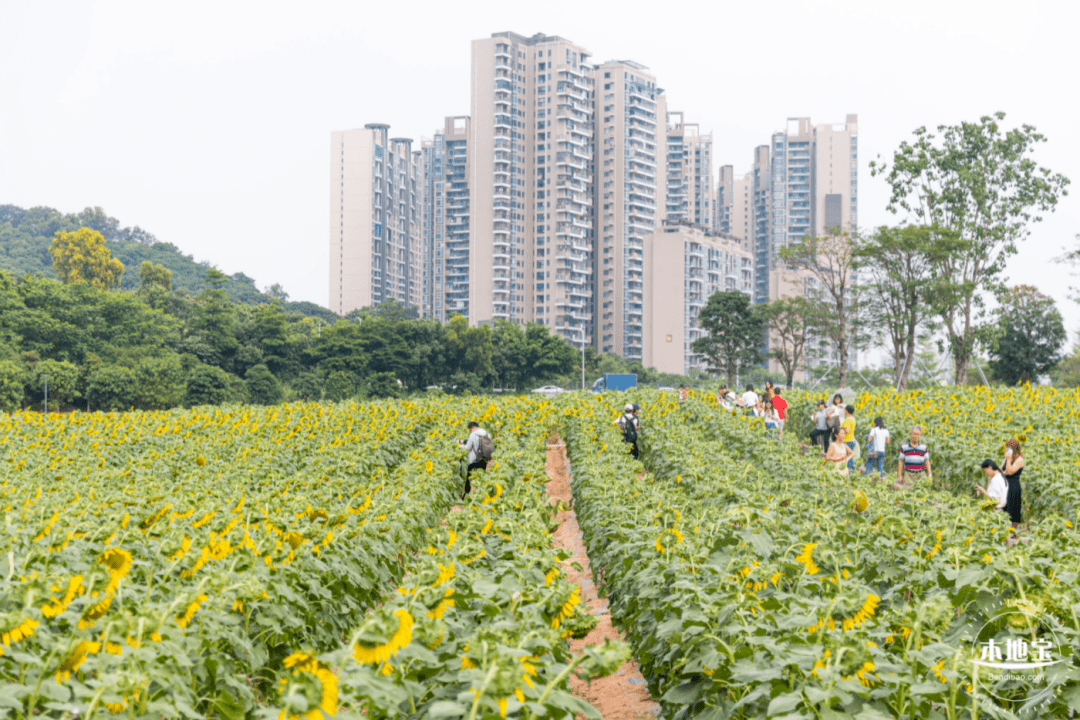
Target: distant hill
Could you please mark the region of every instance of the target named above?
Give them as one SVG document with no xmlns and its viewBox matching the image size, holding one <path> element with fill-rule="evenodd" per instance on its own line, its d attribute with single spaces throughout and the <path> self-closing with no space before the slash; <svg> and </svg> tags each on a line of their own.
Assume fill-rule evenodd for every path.
<svg viewBox="0 0 1080 720">
<path fill-rule="evenodd" d="M 106 215 L 101 208 L 87 208 L 79 214 L 63 214 L 49 207 L 37 207 L 27 210 L 11 205 L 0 205 L 0 267 L 16 274 L 36 273 L 55 278 L 49 248 L 56 231 L 70 232 L 85 226 L 101 232 L 111 253 L 125 265 L 125 271 L 121 284 L 121 289 L 136 289 L 139 284 L 139 267 L 144 260 L 164 266 L 172 272 L 173 286 L 195 296 L 207 287 L 205 280 L 208 264 L 196 262 L 192 256 L 183 254 L 175 245 L 159 241 L 150 233 L 139 228 L 121 228 L 119 221 Z M 261 304 L 271 302 L 272 298 L 258 290 L 253 279 L 237 272 L 223 288 L 233 301 L 248 304 Z M 308 315 L 322 317 L 325 312 L 335 317 L 330 311 L 310 303 L 286 303 L 287 307 Z"/>
</svg>

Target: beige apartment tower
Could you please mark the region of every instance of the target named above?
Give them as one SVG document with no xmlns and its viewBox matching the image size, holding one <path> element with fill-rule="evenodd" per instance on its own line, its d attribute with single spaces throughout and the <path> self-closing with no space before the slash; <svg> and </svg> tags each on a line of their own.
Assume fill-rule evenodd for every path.
<svg viewBox="0 0 1080 720">
<path fill-rule="evenodd" d="M 685 123 L 682 112 L 668 111 L 666 115 L 666 151 L 665 174 L 667 188 L 665 219 L 677 221 L 681 220 L 712 229 L 715 225 L 712 161 L 712 134 L 701 135 L 698 123 Z"/>
<path fill-rule="evenodd" d="M 754 186 L 754 174 L 750 172 L 736 178 L 732 166 L 728 165 L 720 168 L 717 196 L 715 207 L 717 228 L 720 233 L 740 238 L 747 247 L 751 247 L 754 235 L 754 207 L 752 190 Z"/>
<path fill-rule="evenodd" d="M 393 298 L 409 306 L 422 307 L 421 228 L 420 224 L 421 180 L 420 150 L 413 152 L 410 139 L 388 137 L 389 125 L 371 123 L 361 129 L 331 132 L 330 175 L 331 198 L 329 216 L 329 308 L 341 315 Z"/>
<path fill-rule="evenodd" d="M 471 127 L 469 139 L 469 182 L 471 206 L 468 304 L 472 325 L 500 318 L 519 323 L 535 320 L 579 347 L 592 342 L 592 170 L 593 112 L 587 50 L 563 38 L 539 34 L 527 37 L 504 31 L 472 43 L 471 100 Z"/>
<path fill-rule="evenodd" d="M 642 360 L 644 343 L 644 315 L 648 300 L 644 285 L 644 241 L 660 221 L 664 200 L 664 185 L 658 161 L 663 157 L 665 100 L 655 78 L 646 67 L 632 60 L 602 62 L 593 69 L 596 104 L 596 125 L 594 203 L 596 209 L 594 223 L 595 255 L 597 350 L 604 354 L 615 354 L 631 360 Z"/>
<path fill-rule="evenodd" d="M 650 300 L 645 311 L 643 363 L 665 373 L 688 374 L 691 369 L 705 369 L 702 359 L 692 352 L 692 343 L 703 335 L 699 322 L 700 311 L 713 293 L 723 291 L 739 291 L 752 298 L 753 288 L 753 257 L 749 248 L 741 239 L 685 222 L 664 221 L 662 227 L 647 235 L 644 246 L 645 271 L 645 293 Z"/>
</svg>

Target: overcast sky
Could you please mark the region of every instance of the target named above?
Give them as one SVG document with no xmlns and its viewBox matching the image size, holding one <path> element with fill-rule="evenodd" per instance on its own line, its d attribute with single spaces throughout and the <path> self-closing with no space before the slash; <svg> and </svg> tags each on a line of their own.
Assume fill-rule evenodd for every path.
<svg viewBox="0 0 1080 720">
<path fill-rule="evenodd" d="M 445 116 L 468 113 L 470 40 L 506 30 L 563 35 L 593 52 L 595 60 L 632 59 L 651 68 L 673 109 L 714 135 L 716 164 L 733 164 L 737 173 L 750 170 L 753 150 L 792 117 L 808 116 L 816 123 L 840 123 L 848 113 L 858 113 L 860 137 L 860 225 L 890 224 L 885 183 L 869 176 L 868 161 L 891 152 L 919 126 L 957 123 L 999 110 L 1007 112 L 1006 124 L 1032 124 L 1049 139 L 1036 156 L 1040 163 L 1073 179 L 1072 193 L 1033 232 L 1009 267 L 1008 282 L 1033 284 L 1058 300 L 1071 334 L 1080 330 L 1080 306 L 1066 300 L 1069 271 L 1050 262 L 1080 231 L 1080 103 L 1077 99 L 1077 2 L 955 1 L 616 3 L 563 2 L 351 3 L 132 2 L 58 3 L 0 0 L 0 204 L 51 206 L 68 213 L 99 205 L 125 225 L 136 225 L 229 273 L 244 271 L 262 288 L 278 281 L 294 299 L 327 304 L 329 132 L 389 122 L 393 136 L 430 137 Z"/>
</svg>

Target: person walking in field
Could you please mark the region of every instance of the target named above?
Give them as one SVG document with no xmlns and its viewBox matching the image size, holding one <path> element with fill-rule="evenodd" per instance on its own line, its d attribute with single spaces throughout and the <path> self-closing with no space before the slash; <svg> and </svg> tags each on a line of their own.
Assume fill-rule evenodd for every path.
<svg viewBox="0 0 1080 720">
<path fill-rule="evenodd" d="M 845 417 L 841 424 L 841 432 L 845 443 L 852 451 L 852 456 L 848 461 L 848 468 L 850 472 L 854 472 L 855 468 L 854 462 L 856 445 L 855 438 L 855 431 L 856 423 L 854 415 L 855 409 L 853 405 L 849 404 L 844 409 L 845 413 Z"/>
<path fill-rule="evenodd" d="M 815 447 L 820 444 L 823 454 L 827 451 L 829 444 L 829 439 L 831 432 L 827 425 L 827 412 L 825 399 L 817 401 L 817 410 L 811 416 L 811 420 L 815 423 L 815 427 L 810 433 L 809 437 L 811 445 Z"/>
<path fill-rule="evenodd" d="M 830 430 L 828 450 L 825 455 L 825 462 L 833 462 L 836 470 L 841 476 L 847 477 L 849 474 L 849 468 L 854 455 L 852 448 L 842 439 L 842 430 L 838 429 Z"/>
<path fill-rule="evenodd" d="M 469 432 L 468 440 L 459 443 L 459 447 L 468 451 L 468 464 L 464 489 L 461 496 L 462 501 L 471 491 L 471 473 L 475 470 L 486 470 L 495 449 L 494 443 L 489 433 L 474 421 L 468 423 L 467 428 Z"/>
<path fill-rule="evenodd" d="M 897 482 L 891 489 L 912 490 L 924 475 L 933 483 L 930 455 L 927 445 L 921 442 L 921 427 L 916 425 L 910 429 L 908 442 L 901 445 L 899 455 Z"/>
<path fill-rule="evenodd" d="M 1009 515 L 1013 530 L 1018 528 L 1022 520 L 1022 491 L 1020 479 L 1025 463 L 1018 440 L 1012 438 L 1006 442 L 1005 456 L 1002 466 L 1003 476 L 1007 483 L 1007 490 L 1006 503 L 1004 509 Z"/>
<path fill-rule="evenodd" d="M 786 413 L 788 405 L 786 400 L 781 397 L 781 388 L 773 388 L 772 406 L 776 410 L 778 418 L 778 431 L 777 438 L 782 440 L 782 435 L 786 421 Z"/>
<path fill-rule="evenodd" d="M 882 416 L 876 416 L 873 426 L 867 437 L 867 458 L 863 475 L 867 475 L 875 462 L 880 476 L 872 482 L 879 482 L 884 479 L 884 460 L 887 447 L 890 441 L 890 436 Z"/>
<path fill-rule="evenodd" d="M 624 443 L 630 445 L 630 453 L 635 460 L 639 458 L 639 452 L 637 442 L 638 432 L 640 421 L 637 415 L 633 404 L 627 403 L 624 407 L 624 413 L 613 423 L 619 428 L 622 433 Z"/>
</svg>

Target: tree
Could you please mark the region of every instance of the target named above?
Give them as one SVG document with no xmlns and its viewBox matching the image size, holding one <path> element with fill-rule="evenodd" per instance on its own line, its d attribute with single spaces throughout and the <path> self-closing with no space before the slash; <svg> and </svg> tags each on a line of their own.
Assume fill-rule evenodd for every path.
<svg viewBox="0 0 1080 720">
<path fill-rule="evenodd" d="M 145 297 L 151 290 L 151 288 L 159 288 L 167 292 L 171 292 L 173 288 L 172 279 L 172 272 L 159 263 L 155 265 L 149 261 L 143 261 L 140 266 L 140 283 L 139 294 Z"/>
<path fill-rule="evenodd" d="M 245 377 L 245 383 L 249 400 L 253 403 L 263 405 L 273 405 L 281 402 L 283 393 L 279 382 L 269 370 L 266 365 L 255 365 L 247 370 Z"/>
<path fill-rule="evenodd" d="M 203 344 L 209 351 L 208 356 L 199 358 L 205 362 L 227 369 L 234 355 L 240 347 L 234 332 L 235 309 L 228 296 L 221 287 L 228 282 L 228 277 L 214 268 L 208 268 L 206 278 L 209 287 L 199 295 L 196 314 L 191 326 L 198 333 Z"/>
<path fill-rule="evenodd" d="M 784 278 L 797 284 L 808 279 L 812 281 L 809 291 L 812 299 L 819 299 L 823 306 L 814 315 L 814 327 L 825 335 L 838 350 L 838 363 L 839 387 L 847 387 L 849 353 L 855 342 L 853 321 L 858 309 L 854 287 L 857 241 L 850 233 L 833 228 L 823 237 L 806 236 L 798 242 L 779 250 L 779 257 L 789 266 Z"/>
<path fill-rule="evenodd" d="M 351 374 L 341 370 L 334 370 L 329 373 L 325 385 L 325 398 L 330 401 L 337 402 L 346 400 L 354 396 L 356 391 L 355 383 Z"/>
<path fill-rule="evenodd" d="M 774 301 L 765 306 L 768 327 L 771 332 L 773 341 L 769 356 L 778 361 L 785 373 L 787 387 L 793 387 L 795 372 L 804 360 L 804 352 L 809 330 L 814 317 L 815 309 L 803 296 L 791 296 Z"/>
<path fill-rule="evenodd" d="M 389 372 L 375 372 L 366 379 L 365 388 L 365 395 L 370 398 L 395 398 L 401 396 L 401 388 L 393 373 Z"/>
<path fill-rule="evenodd" d="M 289 296 L 280 283 L 274 283 L 265 290 L 265 294 L 282 303 L 288 302 Z"/>
<path fill-rule="evenodd" d="M 72 405 L 79 394 L 77 390 L 79 378 L 79 371 L 77 366 L 71 362 L 46 359 L 34 364 L 30 380 L 30 385 L 26 389 L 26 394 L 32 402 L 39 400 L 44 401 L 44 393 L 47 379 L 50 408 L 58 408 Z"/>
<path fill-rule="evenodd" d="M 119 286 L 124 267 L 120 261 L 112 257 L 110 252 L 105 246 L 103 236 L 98 232 L 84 227 L 74 232 L 57 232 L 50 248 L 54 272 L 65 283 L 86 282 L 96 287 L 107 290 Z"/>
<path fill-rule="evenodd" d="M 706 358 L 712 372 L 725 374 L 728 385 L 734 386 L 736 373 L 741 369 L 760 363 L 763 359 L 760 350 L 766 328 L 766 320 L 762 311 L 751 304 L 750 298 L 738 291 L 725 291 L 712 294 L 698 315 L 699 326 L 708 334 L 692 342 L 692 351 Z"/>
<path fill-rule="evenodd" d="M 0 360 L 0 412 L 13 412 L 19 409 L 24 397 L 24 385 L 27 379 L 25 370 L 18 364 L 9 360 Z"/>
<path fill-rule="evenodd" d="M 87 400 L 96 409 L 110 411 L 120 411 L 129 409 L 134 405 L 136 394 L 136 380 L 135 373 L 129 368 L 117 365 L 103 365 L 96 368 L 90 373 L 87 383 Z"/>
<path fill-rule="evenodd" d="M 202 405 L 216 405 L 228 401 L 230 394 L 230 379 L 228 373 L 215 366 L 198 363 L 190 369 L 187 375 L 183 403 L 185 407 L 192 407 Z"/>
<path fill-rule="evenodd" d="M 487 386 L 492 374 L 492 326 L 469 327 L 467 321 L 463 316 L 455 314 L 448 323 L 446 335 L 449 363 L 452 374 L 474 375 L 479 386 Z"/>
<path fill-rule="evenodd" d="M 1067 387 L 1076 387 L 1080 386 L 1080 344 L 1074 346 L 1071 353 L 1062 360 L 1052 372 L 1052 378 L 1054 386 Z M 3 372 L 0 370 L 0 383 L 2 383 Z"/>
<path fill-rule="evenodd" d="M 954 231 L 921 226 L 879 227 L 856 251 L 860 278 L 865 300 L 872 310 L 868 312 L 875 327 L 883 327 L 891 344 L 894 367 L 893 385 L 900 393 L 906 390 L 915 359 L 915 351 L 919 333 L 933 315 L 932 299 L 928 297 L 933 280 L 932 269 L 935 259 L 941 254 L 955 251 L 959 242 Z"/>
<path fill-rule="evenodd" d="M 142 359 L 135 367 L 136 388 L 135 401 L 136 407 L 149 410 L 163 410 L 179 406 L 183 399 L 186 385 L 184 371 L 178 355 L 172 353 L 162 357 L 150 357 Z"/>
<path fill-rule="evenodd" d="M 1053 369 L 1061 359 L 1060 352 L 1067 338 L 1061 315 L 1055 306 L 1054 300 L 1042 294 L 1034 287 L 1021 285 L 1013 287 L 1002 294 L 998 321 L 1000 333 L 991 352 L 992 358 L 989 365 L 995 377 L 1010 385 L 1035 382 L 1038 376 L 1046 373 Z"/>
<path fill-rule="evenodd" d="M 1031 156 L 1045 138 L 1028 124 L 1006 132 L 1001 124 L 1006 114 L 999 112 L 973 123 L 939 127 L 940 139 L 924 127 L 915 130 L 913 143 L 901 142 L 890 165 L 877 161 L 870 163 L 872 176 L 884 175 L 893 192 L 887 209 L 897 214 L 901 209 L 917 217 L 920 223 L 952 231 L 959 242 L 955 251 L 936 255 L 931 269 L 935 280 L 932 296 L 934 309 L 946 326 L 957 385 L 965 384 L 976 341 L 983 300 L 978 292 L 994 289 L 1009 257 L 1017 252 L 1017 244 L 1029 234 L 1028 224 L 1041 221 L 1042 212 L 1052 211 L 1060 196 L 1067 194 L 1068 179 L 1036 164 Z"/>
</svg>

